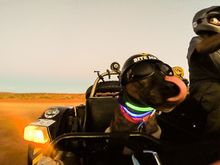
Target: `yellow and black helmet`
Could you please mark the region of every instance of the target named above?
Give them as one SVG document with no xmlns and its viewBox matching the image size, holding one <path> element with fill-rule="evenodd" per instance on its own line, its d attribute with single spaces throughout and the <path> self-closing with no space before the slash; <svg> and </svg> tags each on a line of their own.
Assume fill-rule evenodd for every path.
<svg viewBox="0 0 220 165">
<path fill-rule="evenodd" d="M 199 35 L 203 33 L 212 32 L 216 33 L 220 33 L 220 6 L 211 6 L 211 7 L 203 9 L 197 12 L 194 17 L 192 23 L 194 32 Z"/>
</svg>

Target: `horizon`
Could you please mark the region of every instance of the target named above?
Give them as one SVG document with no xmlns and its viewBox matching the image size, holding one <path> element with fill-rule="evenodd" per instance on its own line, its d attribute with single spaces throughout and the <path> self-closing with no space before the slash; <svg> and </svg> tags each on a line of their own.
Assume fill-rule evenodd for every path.
<svg viewBox="0 0 220 165">
<path fill-rule="evenodd" d="M 1 23 L 0 32 L 0 51 L 1 55 L 0 68 L 0 91 L 20 93 L 85 93 L 87 89 L 91 86 L 96 78 L 95 70 L 104 71 L 109 68 L 112 62 L 117 61 L 122 65 L 127 58 L 138 53 L 147 52 L 154 55 L 171 66 L 180 66 L 184 68 L 186 79 L 189 76 L 186 55 L 190 39 L 195 35 L 192 28 L 192 19 L 194 15 L 198 10 L 211 6 L 219 4 L 219 0 L 206 1 L 204 0 L 179 1 L 173 0 L 166 1 L 161 0 L 157 1 L 146 0 L 106 1 L 97 0 L 91 1 L 65 0 L 59 1 L 43 0 L 45 1 L 25 0 L 20 1 L 10 0 L 0 0 L 0 18 Z"/>
<path fill-rule="evenodd" d="M 0 94 L 56 94 L 60 95 L 64 94 L 65 96 L 65 94 L 69 95 L 67 94 L 72 95 L 73 94 L 73 95 L 77 94 L 75 95 L 82 95 L 80 94 L 84 95 L 85 93 L 61 93 L 57 92 L 59 93 L 53 92 L 8 92 L 0 91 Z"/>
</svg>

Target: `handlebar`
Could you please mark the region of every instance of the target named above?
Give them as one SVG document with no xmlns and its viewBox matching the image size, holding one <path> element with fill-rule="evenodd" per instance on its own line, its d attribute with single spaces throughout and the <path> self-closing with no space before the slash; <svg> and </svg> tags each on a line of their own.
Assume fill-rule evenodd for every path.
<svg viewBox="0 0 220 165">
<path fill-rule="evenodd" d="M 108 76 L 110 80 L 112 74 L 113 75 L 119 75 L 120 74 L 119 67 L 118 70 L 114 69 L 112 70 L 108 70 L 105 72 L 101 74 L 100 75 L 98 71 L 98 76 L 94 82 L 91 92 L 89 97 L 94 97 L 96 88 L 98 83 L 99 83 L 100 80 L 105 80 L 103 78 L 106 76 Z M 115 63 L 116 65 L 116 62 Z"/>
<path fill-rule="evenodd" d="M 150 136 L 142 133 L 115 133 L 117 132 L 111 133 L 93 132 L 81 132 L 75 133 L 77 132 L 74 132 L 70 133 L 66 133 L 59 136 L 54 139 L 51 143 L 51 145 L 57 145 L 60 141 L 64 140 L 77 139 L 96 139 L 105 139 L 103 140 L 112 139 L 126 139 L 130 138 L 133 139 L 138 138 L 142 138 L 146 140 L 146 142 L 149 141 L 152 143 L 154 143 L 156 145 L 161 145 L 161 141 Z"/>
<path fill-rule="evenodd" d="M 153 156 L 154 160 L 157 164 L 157 165 L 161 165 L 158 154 L 157 155 L 157 150 L 162 145 L 160 141 L 148 135 L 140 133 L 112 133 L 92 132 L 82 132 L 78 133 L 69 133 L 63 134 L 54 139 L 49 145 L 46 151 L 48 152 L 46 152 L 48 156 L 53 156 L 51 155 L 53 151 L 57 146 L 60 141 L 65 140 L 69 140 L 73 142 L 72 140 L 79 140 L 82 142 L 86 142 L 86 140 L 95 140 L 95 144 L 94 141 L 90 141 L 92 145 L 92 149 L 91 147 L 90 149 L 91 145 L 85 146 L 86 143 L 82 143 L 85 148 L 81 150 L 81 153 L 88 153 L 90 154 L 93 153 L 97 152 L 93 150 L 93 146 L 98 153 L 100 145 L 96 145 L 96 142 L 101 142 L 100 144 L 108 145 L 104 147 L 106 152 L 116 149 L 116 152 L 118 151 L 117 149 L 121 147 L 120 145 L 129 144 L 131 144 L 128 146 L 133 146 L 132 148 L 138 153 L 146 154 L 150 154 Z M 146 143 L 147 144 L 143 146 L 135 145 L 137 140 L 137 142 L 143 141 L 142 142 Z M 133 162 L 134 153 L 130 156 L 132 156 L 132 160 Z M 120 143 L 122 142 L 123 144 Z"/>
</svg>

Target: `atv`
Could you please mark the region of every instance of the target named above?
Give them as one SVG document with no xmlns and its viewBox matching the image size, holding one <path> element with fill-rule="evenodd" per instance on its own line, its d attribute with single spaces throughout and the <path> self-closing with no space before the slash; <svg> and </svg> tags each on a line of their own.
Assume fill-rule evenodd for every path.
<svg viewBox="0 0 220 165">
<path fill-rule="evenodd" d="M 194 117 L 197 113 L 186 111 L 184 103 L 177 107 L 176 110 L 170 113 L 158 115 L 158 121 L 163 131 L 161 139 L 159 140 L 145 134 L 139 133 L 106 133 L 105 131 L 110 125 L 114 110 L 117 106 L 117 98 L 121 89 L 119 82 L 120 66 L 118 62 L 113 62 L 110 66 L 110 71 L 108 68 L 104 73 L 97 72 L 97 77 L 92 86 L 88 88 L 85 95 L 86 99 L 85 104 L 81 104 L 74 107 L 60 106 L 49 107 L 37 120 L 25 127 L 24 134 L 24 138 L 28 143 L 28 165 L 36 165 L 42 156 L 45 155 L 52 157 L 58 154 L 62 155 L 60 158 L 64 163 L 65 165 L 80 164 L 86 165 L 89 164 L 145 164 L 157 165 L 166 164 L 166 159 L 172 158 L 176 151 L 179 142 L 186 141 L 196 140 L 203 128 L 203 116 L 196 121 Z M 133 150 L 132 155 L 125 155 L 121 154 L 124 146 L 127 146 Z M 192 109 L 198 109 L 197 105 L 192 102 L 189 104 L 193 105 Z"/>
</svg>

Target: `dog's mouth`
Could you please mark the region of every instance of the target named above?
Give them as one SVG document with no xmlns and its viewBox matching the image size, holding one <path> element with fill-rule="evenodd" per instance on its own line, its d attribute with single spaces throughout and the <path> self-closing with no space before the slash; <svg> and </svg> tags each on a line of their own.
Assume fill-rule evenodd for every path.
<svg viewBox="0 0 220 165">
<path fill-rule="evenodd" d="M 180 103 L 186 98 L 187 92 L 187 88 L 184 82 L 180 79 L 174 76 L 165 76 L 165 80 L 168 82 L 172 83 L 175 86 L 173 87 L 177 89 L 175 91 L 177 92 L 172 96 L 167 98 L 167 101 L 172 103 L 176 103 L 176 104 Z"/>
<path fill-rule="evenodd" d="M 137 102 L 137 104 L 147 106 L 145 105 L 151 106 L 156 108 L 160 107 L 164 107 L 162 109 L 166 108 L 168 105 L 168 109 L 182 102 L 185 98 L 187 94 L 187 88 L 184 82 L 180 79 L 174 76 L 162 76 L 159 74 L 155 74 L 154 77 L 146 78 L 145 79 L 127 84 L 126 89 L 127 90 L 125 90 L 130 97 L 129 98 L 133 103 Z"/>
<path fill-rule="evenodd" d="M 151 106 L 156 107 L 160 107 L 173 106 L 178 104 L 185 100 L 187 93 L 187 88 L 185 84 L 181 79 L 174 76 L 164 76 L 162 81 L 154 81 L 146 83 L 147 84 L 152 84 L 141 88 L 141 86 L 140 86 L 138 94 L 139 98 L 138 100 L 143 103 L 147 103 Z M 156 77 L 156 80 L 158 80 L 158 77 Z M 155 85 L 155 84 L 159 84 L 160 85 Z"/>
</svg>

